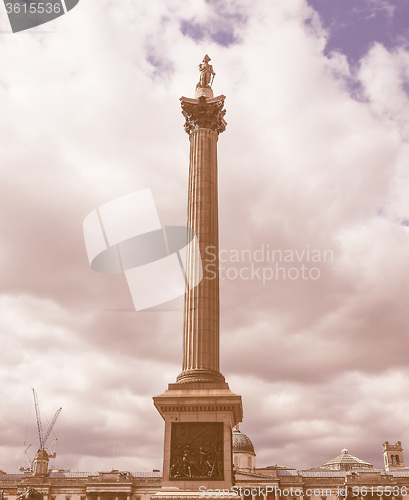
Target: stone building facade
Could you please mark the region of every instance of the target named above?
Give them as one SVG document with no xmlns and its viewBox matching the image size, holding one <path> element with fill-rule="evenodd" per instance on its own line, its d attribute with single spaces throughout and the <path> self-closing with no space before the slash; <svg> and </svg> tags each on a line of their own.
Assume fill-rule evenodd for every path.
<svg viewBox="0 0 409 500">
<path fill-rule="evenodd" d="M 256 455 L 251 440 L 236 427 L 233 432 L 233 462 L 235 466 L 235 484 L 230 491 L 213 491 L 203 487 L 198 493 L 198 497 L 209 498 L 217 494 L 228 497 L 234 492 L 242 500 L 330 500 L 403 500 L 409 497 L 409 468 L 405 468 L 401 443 L 390 444 L 386 441 L 382 446 L 385 459 L 385 470 L 374 469 L 372 464 L 354 456 L 344 449 L 338 456 L 321 466 L 306 470 L 300 470 L 277 465 L 258 468 L 255 463 Z M 42 494 L 44 500 L 149 500 L 162 489 L 162 472 L 134 473 L 114 470 L 107 472 L 85 473 L 58 472 L 48 471 L 48 461 L 43 452 L 36 460 L 42 464 L 34 469 L 31 473 L 13 474 L 0 473 L 0 500 L 16 500 L 30 497 L 24 495 L 30 488 Z"/>
</svg>

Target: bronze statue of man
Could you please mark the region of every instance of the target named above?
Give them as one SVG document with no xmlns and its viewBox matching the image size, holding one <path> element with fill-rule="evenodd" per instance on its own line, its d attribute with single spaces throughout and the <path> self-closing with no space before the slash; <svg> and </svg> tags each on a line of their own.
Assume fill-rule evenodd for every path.
<svg viewBox="0 0 409 500">
<path fill-rule="evenodd" d="M 213 69 L 212 65 L 209 64 L 210 58 L 207 54 L 204 57 L 203 62 L 199 64 L 200 78 L 196 88 L 210 88 L 211 84 L 212 84 L 215 73 Z"/>
</svg>

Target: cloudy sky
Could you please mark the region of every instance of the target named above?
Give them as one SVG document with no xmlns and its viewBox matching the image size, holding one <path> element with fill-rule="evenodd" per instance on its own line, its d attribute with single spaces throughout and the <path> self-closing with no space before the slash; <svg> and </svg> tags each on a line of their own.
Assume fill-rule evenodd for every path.
<svg viewBox="0 0 409 500">
<path fill-rule="evenodd" d="M 152 403 L 152 396 L 161 394 L 181 371 L 183 298 L 135 313 L 124 276 L 100 274 L 90 270 L 83 239 L 83 218 L 102 203 L 141 189 L 151 188 L 162 224 L 184 225 L 186 217 L 189 144 L 180 110 L 179 96 L 193 97 L 200 61 L 207 52 L 215 68 L 214 93 L 226 95 L 228 129 L 219 137 L 220 239 L 224 257 L 221 286 L 221 369 L 234 392 L 243 396 L 244 418 L 241 428 L 255 444 L 258 467 L 277 463 L 300 468 L 317 466 L 336 456 L 343 447 L 378 467 L 382 466 L 381 443 L 400 441 L 409 448 L 408 292 L 409 288 L 409 9 L 403 0 L 160 0 L 82 1 L 67 15 L 30 31 L 12 35 L 4 7 L 0 8 L 0 129 L 1 176 L 0 189 L 0 469 L 15 473 L 25 463 L 24 449 L 32 459 L 38 445 L 31 387 L 38 391 L 44 423 L 62 406 L 52 439 L 58 437 L 55 463 L 77 471 L 123 470 L 144 471 L 162 468 L 163 422 Z M 231 262 L 235 251 L 266 252 L 256 266 L 280 271 L 269 280 L 234 278 L 251 262 Z M 267 250 L 293 257 L 283 261 L 267 262 Z M 302 265 L 309 271 L 296 277 Z"/>
</svg>

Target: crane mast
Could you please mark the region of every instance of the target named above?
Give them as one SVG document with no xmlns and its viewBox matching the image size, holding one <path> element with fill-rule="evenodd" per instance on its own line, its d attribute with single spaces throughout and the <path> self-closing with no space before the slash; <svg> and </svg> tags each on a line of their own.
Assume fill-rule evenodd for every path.
<svg viewBox="0 0 409 500">
<path fill-rule="evenodd" d="M 46 430 L 45 434 L 44 436 L 43 432 L 40 413 L 37 394 L 34 388 L 32 390 L 33 392 L 35 408 L 37 423 L 39 438 L 40 446 L 39 450 L 44 449 L 48 438 L 62 409 L 61 407 L 57 410 L 52 420 Z"/>
<path fill-rule="evenodd" d="M 40 445 L 40 449 L 43 449 L 44 447 L 43 434 L 39 407 L 37 394 L 34 388 L 33 389 L 32 388 L 34 400 L 35 408 L 37 423 L 39 438 Z"/>
</svg>

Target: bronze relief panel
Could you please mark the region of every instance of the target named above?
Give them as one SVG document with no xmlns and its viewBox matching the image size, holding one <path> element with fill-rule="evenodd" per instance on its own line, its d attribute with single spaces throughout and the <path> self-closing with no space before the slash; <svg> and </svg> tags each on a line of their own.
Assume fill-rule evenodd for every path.
<svg viewBox="0 0 409 500">
<path fill-rule="evenodd" d="M 188 422 L 184 423 L 172 422 L 171 434 L 170 471 L 170 479 L 175 480 L 224 480 L 224 455 L 223 422 Z"/>
</svg>

